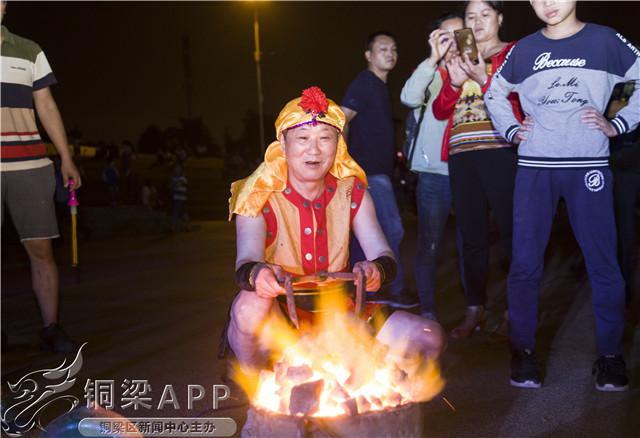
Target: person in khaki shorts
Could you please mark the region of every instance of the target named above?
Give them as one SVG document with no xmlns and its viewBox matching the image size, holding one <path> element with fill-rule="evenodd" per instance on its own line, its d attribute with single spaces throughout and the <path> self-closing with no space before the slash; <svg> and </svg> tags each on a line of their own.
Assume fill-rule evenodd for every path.
<svg viewBox="0 0 640 438">
<path fill-rule="evenodd" d="M 6 206 L 11 215 L 22 243 L 27 251 L 31 265 L 32 283 L 40 309 L 44 328 L 41 334 L 44 349 L 58 353 L 73 352 L 78 345 L 69 338 L 58 324 L 58 270 L 53 256 L 51 239 L 59 236 L 53 200 L 55 180 L 52 162 L 46 155 L 46 148 L 38 132 L 35 119 L 34 107 L 42 124 L 55 146 L 61 158 L 61 168 L 65 187 L 69 187 L 69 180 L 73 178 L 75 190 L 81 186 L 80 175 L 70 156 L 63 122 L 49 87 L 56 81 L 44 53 L 36 43 L 11 33 L 3 24 L 1 31 L 1 94 L 1 125 L 0 160 L 2 217 Z M 6 1 L 0 1 L 1 17 L 5 15 Z"/>
</svg>

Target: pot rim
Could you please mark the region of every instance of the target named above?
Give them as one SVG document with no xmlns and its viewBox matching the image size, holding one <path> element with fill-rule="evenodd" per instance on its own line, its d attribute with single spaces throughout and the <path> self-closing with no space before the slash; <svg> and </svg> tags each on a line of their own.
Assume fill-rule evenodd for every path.
<svg viewBox="0 0 640 438">
<path fill-rule="evenodd" d="M 375 415 L 377 416 L 392 412 L 396 412 L 413 408 L 424 403 L 425 402 L 414 401 L 413 401 L 399 405 L 387 407 L 381 410 L 372 410 L 362 413 L 352 415 L 348 414 L 344 414 L 333 416 L 294 415 L 286 414 L 268 410 L 256 406 L 252 403 L 249 404 L 250 408 L 263 415 L 267 415 L 275 418 L 290 419 L 313 420 L 334 420 L 359 417 L 358 418 Z"/>
</svg>

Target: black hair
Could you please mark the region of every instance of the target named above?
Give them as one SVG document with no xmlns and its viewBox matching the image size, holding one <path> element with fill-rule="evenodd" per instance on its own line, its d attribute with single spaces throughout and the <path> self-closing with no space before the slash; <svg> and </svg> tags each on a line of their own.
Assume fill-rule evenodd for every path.
<svg viewBox="0 0 640 438">
<path fill-rule="evenodd" d="M 504 2 L 502 1 L 490 0 L 481 0 L 488 5 L 499 14 L 502 14 L 504 10 Z M 463 8 L 465 12 L 468 6 L 468 5 L 473 2 L 469 0 L 466 1 L 464 1 Z"/>
<path fill-rule="evenodd" d="M 458 8 L 451 11 L 445 13 L 440 16 L 434 20 L 430 22 L 429 27 L 427 30 L 426 37 L 429 38 L 430 34 L 437 29 L 446 21 L 452 19 L 461 19 L 464 26 L 464 15 L 462 9 Z M 431 49 L 430 45 L 426 45 L 430 56 L 431 53 Z"/>
<path fill-rule="evenodd" d="M 427 32 L 427 37 L 432 32 L 440 27 L 445 21 L 458 18 L 464 20 L 464 15 L 461 9 L 456 9 L 451 11 L 450 11 L 443 14 L 434 20 L 430 23 Z"/>
<path fill-rule="evenodd" d="M 373 46 L 374 43 L 377 37 L 382 36 L 386 36 L 393 39 L 395 43 L 396 37 L 392 33 L 387 31 L 380 30 L 370 34 L 367 38 L 366 43 L 366 51 L 368 51 L 372 50 Z"/>
</svg>

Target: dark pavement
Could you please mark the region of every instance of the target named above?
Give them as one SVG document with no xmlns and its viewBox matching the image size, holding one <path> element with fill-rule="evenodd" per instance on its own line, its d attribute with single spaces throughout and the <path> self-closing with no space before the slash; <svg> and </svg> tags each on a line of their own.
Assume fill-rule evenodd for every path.
<svg viewBox="0 0 640 438">
<path fill-rule="evenodd" d="M 82 400 L 86 379 L 114 380 L 117 401 L 123 379 L 144 379 L 151 385 L 152 409 L 114 409 L 128 417 L 233 417 L 241 428 L 247 406 L 237 393 L 212 412 L 213 385 L 222 383 L 223 363 L 216 358 L 219 335 L 225 321 L 228 306 L 234 294 L 233 269 L 235 254 L 234 225 L 224 222 L 201 222 L 198 231 L 163 235 L 119 237 L 82 242 L 80 249 L 80 267 L 75 273 L 69 266 L 69 253 L 65 243 L 55 247 L 61 271 L 61 321 L 68 332 L 78 340 L 86 341 L 83 366 L 71 391 Z M 505 338 L 490 333 L 504 309 L 505 266 L 500 261 L 498 245 L 493 245 L 489 310 L 493 312 L 486 330 L 465 341 L 451 341 L 441 363 L 447 384 L 442 395 L 453 405 L 453 409 L 440 396 L 425 405 L 425 429 L 430 437 L 486 437 L 581 436 L 633 437 L 640 431 L 640 328 L 627 327 L 625 338 L 626 357 L 632 389 L 623 393 L 603 393 L 595 391 L 590 369 L 595 357 L 595 336 L 588 281 L 579 252 L 565 219 L 561 215 L 553 232 L 542 289 L 538 355 L 544 365 L 544 386 L 538 390 L 515 389 L 508 384 L 509 356 Z M 2 329 L 8 336 L 9 346 L 2 350 L 2 398 L 8 399 L 6 380 L 13 382 L 28 372 L 59 365 L 63 357 L 39 352 L 40 319 L 29 284 L 28 263 L 19 244 L 2 241 Z M 462 315 L 464 304 L 458 279 L 452 228 L 449 231 L 439 276 L 437 297 L 441 322 L 449 331 Z M 412 258 L 415 251 L 415 219 L 405 220 L 407 235 L 403 250 L 408 273 L 412 272 Z M 156 410 L 164 386 L 171 384 L 181 408 L 175 410 L 169 405 Z M 187 386 L 191 384 L 205 387 L 205 397 L 190 409 L 187 405 Z"/>
</svg>

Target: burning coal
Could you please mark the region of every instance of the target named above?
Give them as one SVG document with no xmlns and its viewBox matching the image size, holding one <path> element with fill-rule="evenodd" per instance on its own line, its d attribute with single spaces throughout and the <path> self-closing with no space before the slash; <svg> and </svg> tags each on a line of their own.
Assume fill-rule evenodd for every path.
<svg viewBox="0 0 640 438">
<path fill-rule="evenodd" d="M 411 403 L 430 400 L 442 390 L 444 384 L 435 360 L 428 359 L 418 344 L 410 337 L 395 337 L 388 321 L 376 337 L 371 326 L 348 311 L 347 299 L 343 295 L 327 294 L 320 305 L 322 309 L 331 309 L 322 313 L 315 324 L 300 331 L 295 330 L 278 315 L 267 320 L 261 330 L 261 345 L 272 353 L 273 369 L 236 377 L 251 398 L 253 406 L 273 413 L 319 417 L 353 415 L 395 407 Z"/>
</svg>

